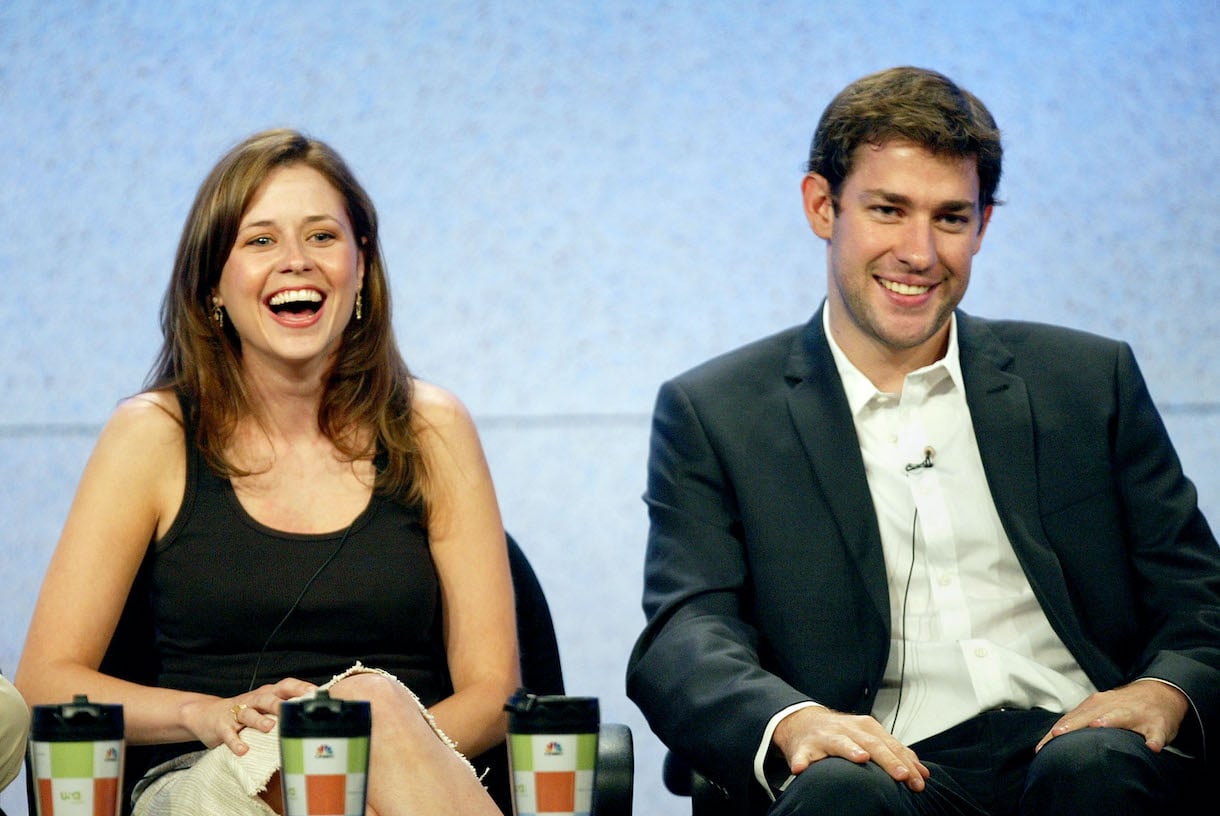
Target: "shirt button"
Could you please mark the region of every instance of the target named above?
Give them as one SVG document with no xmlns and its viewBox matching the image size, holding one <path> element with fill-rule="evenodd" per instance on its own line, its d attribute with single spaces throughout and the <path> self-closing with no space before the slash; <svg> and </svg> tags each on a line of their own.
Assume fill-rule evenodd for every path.
<svg viewBox="0 0 1220 816">
<path fill-rule="evenodd" d="M 980 659 L 988 657 L 988 650 L 983 647 L 977 647 L 974 651 L 975 656 Z"/>
<path fill-rule="evenodd" d="M 940 586 L 946 587 L 950 586 L 953 582 L 952 577 L 947 575 L 942 575 L 937 579 Z"/>
</svg>

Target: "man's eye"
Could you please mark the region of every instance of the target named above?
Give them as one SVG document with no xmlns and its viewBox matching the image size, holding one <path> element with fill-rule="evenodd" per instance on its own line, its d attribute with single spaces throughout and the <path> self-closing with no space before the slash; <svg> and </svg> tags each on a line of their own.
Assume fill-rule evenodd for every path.
<svg viewBox="0 0 1220 816">
<path fill-rule="evenodd" d="M 890 205 L 874 205 L 872 209 L 874 213 L 885 218 L 891 218 L 896 217 L 900 214 L 898 208 Z"/>
</svg>

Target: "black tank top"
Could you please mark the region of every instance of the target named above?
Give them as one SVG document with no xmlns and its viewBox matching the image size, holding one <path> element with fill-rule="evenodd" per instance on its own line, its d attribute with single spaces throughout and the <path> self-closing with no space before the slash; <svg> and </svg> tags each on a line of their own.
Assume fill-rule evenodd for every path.
<svg viewBox="0 0 1220 816">
<path fill-rule="evenodd" d="M 229 480 L 218 477 L 195 448 L 190 406 L 183 404 L 187 455 L 186 489 L 179 514 L 165 536 L 153 545 L 150 592 L 159 661 L 158 686 L 231 697 L 248 689 L 257 662 L 256 686 L 291 676 L 320 684 L 358 661 L 394 673 L 429 706 L 452 693 L 443 646 L 439 584 L 419 506 L 409 507 L 376 494 L 348 528 L 325 534 L 293 534 L 270 529 L 253 519 L 242 507 Z M 292 607 L 291 613 L 269 642 L 268 637 Z M 302 596 L 301 591 L 320 566 L 322 570 Z"/>
</svg>

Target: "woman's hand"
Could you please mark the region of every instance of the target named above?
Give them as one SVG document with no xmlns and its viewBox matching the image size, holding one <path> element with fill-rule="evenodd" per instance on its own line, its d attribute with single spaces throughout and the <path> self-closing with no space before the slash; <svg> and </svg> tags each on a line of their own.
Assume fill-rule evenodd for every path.
<svg viewBox="0 0 1220 816">
<path fill-rule="evenodd" d="M 240 738 L 240 731 L 247 727 L 254 727 L 265 733 L 273 728 L 282 702 L 305 695 L 317 687 L 313 684 L 293 678 L 287 678 L 274 684 L 264 686 L 233 698 L 216 698 L 196 699 L 182 705 L 181 712 L 183 723 L 206 747 L 211 748 L 224 743 L 235 755 L 242 756 L 250 749 Z"/>
</svg>

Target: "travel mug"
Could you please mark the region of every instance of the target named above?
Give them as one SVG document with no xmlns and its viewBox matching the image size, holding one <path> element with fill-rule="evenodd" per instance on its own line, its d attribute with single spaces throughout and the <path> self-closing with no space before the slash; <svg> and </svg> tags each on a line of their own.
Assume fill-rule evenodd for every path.
<svg viewBox="0 0 1220 816">
<path fill-rule="evenodd" d="M 592 807 L 600 716 L 598 699 L 592 697 L 536 696 L 521 688 L 505 705 L 509 715 L 508 751 L 514 813 L 518 816 L 534 816 L 538 814 L 563 814 L 567 816 L 589 816 Z"/>
<path fill-rule="evenodd" d="M 314 698 L 282 703 L 280 711 L 279 724 L 282 767 L 281 776 L 285 816 L 363 816 L 365 809 L 371 723 L 371 710 L 368 702 L 334 699 L 321 689 Z"/>
<path fill-rule="evenodd" d="M 85 695 L 76 695 L 72 703 L 33 706 L 29 745 L 30 771 L 34 777 L 32 786 L 38 816 L 116 816 L 120 811 L 124 754 L 124 721 L 122 705 L 90 703 Z"/>
</svg>

